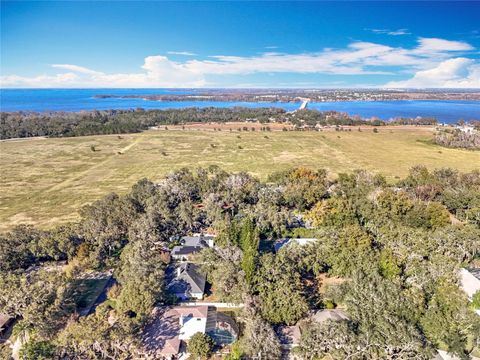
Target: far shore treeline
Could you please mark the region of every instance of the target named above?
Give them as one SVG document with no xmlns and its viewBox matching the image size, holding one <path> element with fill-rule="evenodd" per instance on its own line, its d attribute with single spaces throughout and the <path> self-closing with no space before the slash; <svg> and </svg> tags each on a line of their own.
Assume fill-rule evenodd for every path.
<svg viewBox="0 0 480 360">
<path fill-rule="evenodd" d="M 210 108 L 195 108 L 160 110 L 145 110 L 141 109 L 70 112 L 4 112 L 0 113 L 0 139 L 22 138 L 39 136 L 60 137 L 69 137 L 93 135 L 134 133 L 143 131 L 153 126 L 178 125 L 193 123 L 221 123 L 239 121 L 253 121 L 263 123 L 275 122 L 289 124 L 307 129 L 319 125 L 358 126 L 362 125 L 381 126 L 388 124 L 399 125 L 435 125 L 438 121 L 434 118 L 418 118 L 414 119 L 402 118 L 387 122 L 378 119 L 368 120 L 350 116 L 345 113 L 330 111 L 323 112 L 307 109 L 294 112 L 288 112 L 279 108 L 248 108 L 244 107 L 224 108 L 208 107 Z"/>
</svg>

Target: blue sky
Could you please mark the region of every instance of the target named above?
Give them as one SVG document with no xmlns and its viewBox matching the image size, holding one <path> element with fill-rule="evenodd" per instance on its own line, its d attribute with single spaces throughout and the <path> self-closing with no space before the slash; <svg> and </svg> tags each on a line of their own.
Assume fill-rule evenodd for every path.
<svg viewBox="0 0 480 360">
<path fill-rule="evenodd" d="M 1 87 L 307 87 L 480 87 L 480 2 L 195 2 L 81 2 L 1 1 Z"/>
</svg>

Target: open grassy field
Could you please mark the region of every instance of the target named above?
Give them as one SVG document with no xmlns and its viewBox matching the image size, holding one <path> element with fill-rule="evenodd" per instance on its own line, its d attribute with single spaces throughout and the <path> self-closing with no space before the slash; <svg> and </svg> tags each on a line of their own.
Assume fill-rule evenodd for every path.
<svg viewBox="0 0 480 360">
<path fill-rule="evenodd" d="M 466 172 L 480 167 L 480 152 L 441 148 L 428 142 L 432 135 L 432 128 L 409 127 L 392 129 L 382 128 L 375 134 L 370 128 L 360 132 L 355 129 L 350 132 L 325 131 L 321 132 L 285 132 L 281 131 L 263 132 L 214 131 L 202 129 L 174 130 L 152 130 L 138 134 L 69 138 L 29 139 L 0 142 L 1 193 L 0 198 L 0 232 L 20 223 L 32 223 L 44 228 L 77 218 L 78 207 L 93 201 L 110 192 L 124 193 L 138 180 L 145 177 L 156 181 L 172 170 L 184 167 L 191 168 L 216 164 L 229 171 L 247 171 L 263 179 L 273 172 L 299 165 L 315 168 L 325 168 L 334 174 L 361 168 L 383 173 L 391 180 L 405 175 L 410 167 L 416 164 L 424 164 L 430 168 L 453 167 Z"/>
</svg>

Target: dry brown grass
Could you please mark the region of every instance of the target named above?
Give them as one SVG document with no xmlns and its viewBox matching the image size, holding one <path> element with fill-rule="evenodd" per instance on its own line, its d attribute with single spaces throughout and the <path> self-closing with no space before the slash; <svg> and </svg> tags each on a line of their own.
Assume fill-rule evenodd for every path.
<svg viewBox="0 0 480 360">
<path fill-rule="evenodd" d="M 428 143 L 432 136 L 432 128 L 409 127 L 379 128 L 379 133 L 375 134 L 370 127 L 359 132 L 356 127 L 350 132 L 325 131 L 321 132 L 286 132 L 282 131 L 262 132 L 216 131 L 200 128 L 185 130 L 153 130 L 138 134 L 47 139 L 32 139 L 0 142 L 1 193 L 0 198 L 0 230 L 6 230 L 19 223 L 32 223 L 44 228 L 78 218 L 77 211 L 80 206 L 91 202 L 112 191 L 124 193 L 139 179 L 146 177 L 155 181 L 161 178 L 168 172 L 184 167 L 192 168 L 218 165 L 228 171 L 247 171 L 263 179 L 273 172 L 300 165 L 315 168 L 325 168 L 333 174 L 360 169 L 384 173 L 390 181 L 406 175 L 410 167 L 416 164 L 424 164 L 430 168 L 451 167 L 465 172 L 480 168 L 480 152 L 444 148 Z M 95 153 L 89 149 L 92 145 L 96 147 Z"/>
</svg>

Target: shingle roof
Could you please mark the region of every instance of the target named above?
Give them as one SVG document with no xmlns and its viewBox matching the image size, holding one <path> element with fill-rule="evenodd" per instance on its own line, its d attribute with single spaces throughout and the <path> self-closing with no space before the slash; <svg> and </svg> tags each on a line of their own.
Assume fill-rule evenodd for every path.
<svg viewBox="0 0 480 360">
<path fill-rule="evenodd" d="M 344 320 L 348 320 L 349 319 L 345 312 L 339 309 L 326 309 L 318 311 L 316 313 L 311 316 L 311 319 L 316 322 L 321 323 L 327 320 L 338 321 Z"/>
<path fill-rule="evenodd" d="M 480 268 L 467 268 L 467 269 L 473 276 L 479 280 L 480 280 Z"/>
<path fill-rule="evenodd" d="M 301 333 L 300 328 L 297 324 L 293 326 L 280 326 L 276 328 L 276 332 L 277 336 L 278 337 L 281 344 L 286 345 L 294 345 L 299 343 L 301 337 Z"/>
<path fill-rule="evenodd" d="M 178 272 L 173 280 L 168 287 L 171 292 L 176 293 L 184 293 L 188 291 L 188 290 L 192 293 L 204 292 L 206 279 L 204 275 L 200 272 L 199 268 L 195 264 L 189 263 L 184 263 L 179 266 Z"/>
<path fill-rule="evenodd" d="M 208 314 L 208 306 L 178 306 L 180 307 L 175 307 L 174 309 L 178 314 L 180 316 L 191 316 L 197 318 L 207 318 Z"/>
<path fill-rule="evenodd" d="M 208 246 L 206 242 L 206 240 L 211 238 L 213 237 L 199 236 L 183 236 L 181 240 L 184 246 L 204 247 Z"/>
<path fill-rule="evenodd" d="M 160 352 L 161 355 L 175 355 L 179 353 L 180 347 L 180 339 L 176 338 L 172 339 L 166 339 L 163 347 Z"/>
<path fill-rule="evenodd" d="M 175 246 L 173 249 L 171 254 L 175 256 L 176 255 L 188 255 L 197 253 L 201 251 L 204 247 L 198 246 Z"/>
</svg>

